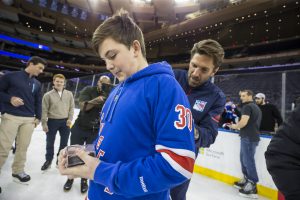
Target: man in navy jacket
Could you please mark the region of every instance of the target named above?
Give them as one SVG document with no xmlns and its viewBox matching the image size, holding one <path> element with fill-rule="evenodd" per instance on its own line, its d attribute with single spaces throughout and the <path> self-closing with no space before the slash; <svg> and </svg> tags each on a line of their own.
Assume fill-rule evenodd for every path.
<svg viewBox="0 0 300 200">
<path fill-rule="evenodd" d="M 218 133 L 218 124 L 220 116 L 224 109 L 226 98 L 223 92 L 215 85 L 211 82 L 211 78 L 213 77 L 220 67 L 224 57 L 224 51 L 221 45 L 215 40 L 207 39 L 209 40 L 203 40 L 195 44 L 191 52 L 191 58 L 188 71 L 182 70 L 175 70 L 174 72 L 177 80 L 184 90 L 189 100 L 190 105 L 192 109 L 192 114 L 194 119 L 195 127 L 194 131 L 195 137 L 195 151 L 197 156 L 200 147 L 208 147 L 213 144 Z M 190 180 L 187 181 L 171 190 L 171 194 L 172 200 L 186 200 L 186 194 Z"/>
<path fill-rule="evenodd" d="M 41 118 L 41 83 L 33 77 L 35 77 L 42 73 L 47 63 L 44 59 L 34 56 L 30 58 L 24 71 L 13 72 L 5 74 L 0 80 L 0 101 L 2 103 L 2 117 L 0 127 L 0 170 L 7 158 L 15 137 L 17 141 L 16 145 L 17 149 L 15 155 L 14 161 L 12 165 L 12 175 L 18 182 L 26 182 L 30 180 L 30 176 L 24 172 L 27 148 L 28 148 L 34 128 L 38 125 Z"/>
</svg>

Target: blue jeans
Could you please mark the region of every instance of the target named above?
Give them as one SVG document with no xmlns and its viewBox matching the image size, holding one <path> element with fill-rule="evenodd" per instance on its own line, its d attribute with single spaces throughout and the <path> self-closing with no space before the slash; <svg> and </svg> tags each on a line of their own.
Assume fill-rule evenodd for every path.
<svg viewBox="0 0 300 200">
<path fill-rule="evenodd" d="M 60 143 L 59 150 L 57 154 L 58 155 L 60 150 L 67 146 L 69 138 L 70 132 L 70 128 L 66 125 L 67 119 L 48 119 L 48 123 L 47 121 L 49 131 L 48 132 L 46 135 L 46 160 L 51 161 L 52 161 L 54 154 L 54 145 L 57 131 L 59 131 L 60 136 L 61 138 Z"/>
<path fill-rule="evenodd" d="M 240 160 L 242 168 L 242 172 L 247 179 L 255 183 L 256 183 L 259 181 L 256 169 L 255 160 L 254 156 L 256 151 L 256 148 L 258 144 L 258 142 L 256 142 L 250 141 L 250 139 L 246 137 L 242 137 L 241 139 L 240 156 Z"/>
</svg>

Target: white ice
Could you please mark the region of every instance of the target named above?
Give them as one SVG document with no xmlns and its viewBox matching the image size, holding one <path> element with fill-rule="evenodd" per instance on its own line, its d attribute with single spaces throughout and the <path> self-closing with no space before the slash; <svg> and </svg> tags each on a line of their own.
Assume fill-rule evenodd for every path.
<svg viewBox="0 0 300 200">
<path fill-rule="evenodd" d="M 45 160 L 45 153 L 46 137 L 40 126 L 34 130 L 32 138 L 27 154 L 27 158 L 25 171 L 31 176 L 31 180 L 28 185 L 24 185 L 14 182 L 11 175 L 11 166 L 14 156 L 11 152 L 3 167 L 0 176 L 0 187 L 2 188 L 2 192 L 0 195 L 0 200 L 84 200 L 86 194 L 80 194 L 80 179 L 76 179 L 71 190 L 67 192 L 63 192 L 63 186 L 67 178 L 60 175 L 55 165 L 56 157 L 53 160 L 52 167 L 47 172 L 43 173 L 40 169 Z M 232 186 L 198 174 L 194 174 L 187 194 L 187 200 L 245 200 L 245 198 L 239 196 L 237 189 L 233 188 Z M 55 145 L 57 152 L 60 138 L 58 133 L 57 135 Z M 262 200 L 267 198 L 259 197 Z"/>
</svg>

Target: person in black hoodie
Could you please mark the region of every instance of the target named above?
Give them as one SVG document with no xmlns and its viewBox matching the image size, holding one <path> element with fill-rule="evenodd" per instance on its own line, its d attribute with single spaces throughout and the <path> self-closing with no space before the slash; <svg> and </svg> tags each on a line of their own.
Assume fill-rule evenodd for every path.
<svg viewBox="0 0 300 200">
<path fill-rule="evenodd" d="M 255 96 L 255 100 L 257 105 L 258 105 L 262 112 L 262 120 L 260 126 L 260 131 L 267 132 L 272 132 L 274 133 L 276 125 L 277 123 L 277 127 L 279 127 L 283 121 L 280 113 L 278 109 L 275 105 L 266 102 L 266 98 L 265 94 L 261 93 L 257 93 Z"/>
<path fill-rule="evenodd" d="M 273 137 L 269 145 L 265 154 L 267 169 L 271 175 L 276 186 L 284 195 L 286 200 L 300 200 L 300 106 L 298 106 L 291 114 L 289 118 L 280 126 L 276 133 Z"/>
</svg>

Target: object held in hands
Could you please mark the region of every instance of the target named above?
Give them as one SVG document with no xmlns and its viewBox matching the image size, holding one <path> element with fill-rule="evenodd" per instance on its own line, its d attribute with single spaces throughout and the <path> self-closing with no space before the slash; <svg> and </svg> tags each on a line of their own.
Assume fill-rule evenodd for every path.
<svg viewBox="0 0 300 200">
<path fill-rule="evenodd" d="M 65 165 L 67 168 L 85 164 L 84 161 L 83 161 L 76 155 L 76 151 L 77 149 L 81 149 L 87 152 L 88 152 L 89 155 L 95 157 L 95 155 L 94 146 L 91 144 L 87 144 L 89 145 L 74 145 L 68 146 L 66 150 L 67 154 L 67 161 Z"/>
</svg>

